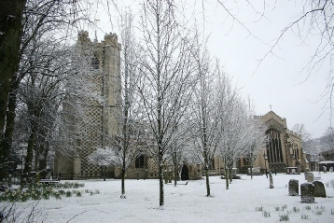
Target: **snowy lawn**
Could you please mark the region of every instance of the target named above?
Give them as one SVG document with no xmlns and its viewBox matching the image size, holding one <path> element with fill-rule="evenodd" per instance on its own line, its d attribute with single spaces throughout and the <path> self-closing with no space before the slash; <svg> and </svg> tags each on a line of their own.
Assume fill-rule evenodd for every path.
<svg viewBox="0 0 334 223">
<path fill-rule="evenodd" d="M 321 180 L 325 185 L 327 194 L 327 198 L 315 198 L 315 203 L 309 204 L 302 204 L 300 196 L 288 196 L 288 183 L 290 179 L 299 179 L 299 185 L 305 182 L 304 174 L 296 175 L 279 174 L 273 175 L 274 183 L 274 189 L 269 189 L 269 180 L 264 176 L 254 176 L 252 181 L 248 175 L 241 175 L 241 180 L 233 180 L 229 190 L 225 190 L 225 181 L 218 176 L 209 177 L 212 197 L 206 197 L 205 179 L 191 181 L 186 185 L 182 182 L 175 188 L 172 183 L 165 185 L 165 205 L 162 211 L 159 207 L 159 196 L 158 180 L 126 180 L 126 193 L 127 199 L 120 199 L 120 180 L 98 180 L 74 181 L 86 184 L 84 188 L 79 188 L 82 192 L 82 197 L 63 197 L 59 199 L 40 200 L 36 208 L 40 213 L 35 213 L 39 220 L 44 219 L 44 222 L 90 222 L 169 222 L 280 222 L 280 216 L 288 216 L 290 222 L 320 222 L 325 223 L 334 222 L 334 188 L 326 186 L 328 182 L 334 178 L 334 173 L 321 173 Z M 36 201 L 29 200 L 28 202 L 18 202 L 17 207 L 26 209 L 22 215 L 26 214 Z M 84 190 L 94 191 L 98 190 L 99 194 L 91 195 Z M 318 172 L 313 174 L 318 177 Z"/>
</svg>

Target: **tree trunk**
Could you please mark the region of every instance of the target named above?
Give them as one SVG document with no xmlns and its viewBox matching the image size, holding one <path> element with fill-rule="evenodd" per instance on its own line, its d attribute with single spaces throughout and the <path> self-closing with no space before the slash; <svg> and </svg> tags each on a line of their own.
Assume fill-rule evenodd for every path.
<svg viewBox="0 0 334 223">
<path fill-rule="evenodd" d="M 178 166 L 175 162 L 174 167 L 174 186 L 175 188 L 177 186 L 178 174 L 179 176 L 178 171 Z"/>
<path fill-rule="evenodd" d="M 28 140 L 27 153 L 26 155 L 24 168 L 23 173 L 23 180 L 24 178 L 27 182 L 29 180 L 29 176 L 32 169 L 33 152 L 36 139 L 37 135 L 37 125 L 35 125 L 32 127 L 32 131 L 30 135 Z"/>
<path fill-rule="evenodd" d="M 163 154 L 161 146 L 159 145 L 158 161 L 159 169 L 159 203 L 160 207 L 163 207 L 164 203 L 164 191 L 163 174 Z"/>
<path fill-rule="evenodd" d="M 230 189 L 229 188 L 229 184 L 228 175 L 228 170 L 229 169 L 225 168 L 225 176 L 226 186 L 226 190 Z"/>
<path fill-rule="evenodd" d="M 205 169 L 206 178 L 206 182 L 207 196 L 206 194 L 207 197 L 210 196 L 210 188 L 209 177 L 208 168 Z"/>
<path fill-rule="evenodd" d="M 252 165 L 250 169 L 251 175 L 251 180 L 253 178 Z"/>
<path fill-rule="evenodd" d="M 48 149 L 46 145 L 45 147 L 45 142 L 44 142 L 41 150 L 40 151 L 39 157 L 40 156 L 38 160 L 39 160 L 39 172 L 38 170 L 41 179 L 45 179 L 47 176 L 47 165 L 48 153 Z"/>
<path fill-rule="evenodd" d="M 229 175 L 230 183 L 232 183 L 233 179 L 232 172 L 232 168 L 229 168 Z"/>
<path fill-rule="evenodd" d="M 125 176 L 126 170 L 125 172 L 125 167 L 124 164 L 122 170 L 121 175 L 121 179 L 122 177 L 121 182 L 121 191 L 122 193 L 120 197 L 121 199 L 125 199 L 126 198 L 125 191 Z"/>
<path fill-rule="evenodd" d="M 208 162 L 208 158 L 206 154 L 205 157 L 205 161 L 204 159 L 205 167 L 205 171 L 206 181 L 206 185 L 207 195 L 206 195 L 207 197 L 211 195 L 210 192 L 210 186 L 209 179 Z"/>
<path fill-rule="evenodd" d="M 22 35 L 22 27 L 23 29 L 22 17 L 23 11 L 27 0 L 1 0 L 0 3 L 1 12 L 0 17 L 0 33 L 3 33 L 0 36 L 0 103 L 0 131 L 1 135 L 0 139 L 2 142 L 2 132 L 4 128 L 8 99 L 8 94 L 10 90 L 10 86 L 16 72 L 18 70 L 20 57 L 19 53 Z M 6 158 L 7 157 L 0 157 L 0 163 Z"/>
<path fill-rule="evenodd" d="M 12 137 L 14 129 L 15 117 L 16 102 L 17 98 L 16 93 L 16 88 L 14 91 L 13 88 L 16 87 L 12 85 L 12 89 L 9 95 L 8 105 L 8 109 L 6 112 L 6 126 L 4 135 L 3 139 L 0 143 L 1 152 L 0 155 L 3 159 L 0 159 L 0 164 L 2 164 L 0 170 L 0 181 L 7 177 L 8 175 L 8 168 L 8 163 L 11 152 Z"/>
</svg>

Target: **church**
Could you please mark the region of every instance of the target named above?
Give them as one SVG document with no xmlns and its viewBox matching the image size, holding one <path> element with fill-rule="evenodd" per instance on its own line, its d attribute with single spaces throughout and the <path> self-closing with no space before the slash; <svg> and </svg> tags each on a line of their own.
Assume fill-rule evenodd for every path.
<svg viewBox="0 0 334 223">
<path fill-rule="evenodd" d="M 91 79 L 95 84 L 95 91 L 105 99 L 101 102 L 92 100 L 83 102 L 83 109 L 87 120 L 82 123 L 74 123 L 76 134 L 80 136 L 75 147 L 80 148 L 70 154 L 56 153 L 53 170 L 53 175 L 65 179 L 78 179 L 99 178 L 103 177 L 112 178 L 121 178 L 121 170 L 111 166 L 105 167 L 89 162 L 88 156 L 99 147 L 103 148 L 107 143 L 105 136 L 113 134 L 118 131 L 116 117 L 121 113 L 121 91 L 120 56 L 121 48 L 116 34 L 110 34 L 106 35 L 103 41 L 99 42 L 97 40 L 91 41 L 87 32 L 83 31 L 79 33 L 75 48 L 76 54 L 80 56 L 87 56 L 91 58 L 91 71 L 96 75 Z M 301 136 L 291 131 L 287 127 L 287 122 L 285 118 L 282 118 L 272 111 L 262 116 L 254 116 L 260 123 L 266 126 L 266 142 L 252 165 L 248 164 L 245 159 L 241 158 L 236 161 L 234 165 L 240 173 L 246 170 L 251 166 L 259 168 L 263 174 L 269 170 L 279 172 L 299 172 L 309 167 L 303 152 Z M 144 153 L 137 156 L 126 172 L 126 177 L 134 179 L 151 179 L 158 178 L 158 166 L 155 159 L 148 153 Z M 180 176 L 181 180 L 201 179 L 203 175 L 203 168 L 202 164 L 190 164 L 185 160 L 182 165 L 178 167 L 180 172 Z M 224 164 L 218 157 L 214 157 L 210 162 L 209 167 L 209 175 L 221 175 L 224 171 Z M 172 176 L 174 172 L 174 165 L 166 164 L 165 172 Z"/>
<path fill-rule="evenodd" d="M 284 172 L 291 173 L 304 171 L 304 170 L 309 168 L 308 165 L 305 154 L 303 152 L 303 146 L 301 136 L 287 128 L 287 120 L 278 116 L 275 112 L 271 111 L 266 114 L 262 116 L 255 116 L 254 118 L 258 120 L 262 124 L 266 126 L 266 141 L 262 151 L 257 157 L 253 165 L 254 168 L 260 168 L 262 173 L 266 172 L 270 170 L 274 172 Z M 238 168 L 249 167 L 249 165 L 244 159 L 240 159 L 237 166 Z"/>
</svg>

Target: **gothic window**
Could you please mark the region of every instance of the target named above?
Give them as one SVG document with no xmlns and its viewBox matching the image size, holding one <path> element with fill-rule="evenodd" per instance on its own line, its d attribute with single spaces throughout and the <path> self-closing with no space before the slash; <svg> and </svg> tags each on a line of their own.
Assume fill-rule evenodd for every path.
<svg viewBox="0 0 334 223">
<path fill-rule="evenodd" d="M 145 168 L 144 161 L 144 155 L 140 155 L 136 158 L 135 163 L 135 168 Z"/>
<path fill-rule="evenodd" d="M 99 61 L 97 57 L 96 56 L 95 54 L 92 58 L 91 62 L 93 69 L 99 69 Z"/>
<path fill-rule="evenodd" d="M 271 129 L 267 131 L 268 141 L 266 147 L 268 159 L 269 163 L 279 163 L 283 162 L 283 156 L 281 143 L 280 132 L 276 131 L 278 130 Z"/>
</svg>

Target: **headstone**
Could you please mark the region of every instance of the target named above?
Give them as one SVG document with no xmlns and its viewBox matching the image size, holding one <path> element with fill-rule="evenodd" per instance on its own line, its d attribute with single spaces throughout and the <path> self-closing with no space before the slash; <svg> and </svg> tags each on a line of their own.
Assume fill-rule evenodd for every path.
<svg viewBox="0 0 334 223">
<path fill-rule="evenodd" d="M 327 171 L 327 167 L 325 166 L 323 166 L 323 172 L 326 173 Z"/>
<path fill-rule="evenodd" d="M 289 196 L 298 196 L 299 194 L 299 181 L 294 179 L 291 179 L 289 182 Z"/>
<path fill-rule="evenodd" d="M 307 179 L 307 175 L 310 171 L 307 167 L 304 171 L 304 176 L 306 181 Z"/>
<path fill-rule="evenodd" d="M 301 184 L 301 202 L 304 203 L 313 203 L 314 201 L 314 185 L 311 183 L 305 183 Z"/>
<path fill-rule="evenodd" d="M 314 186 L 314 197 L 322 197 L 326 198 L 326 192 L 324 184 L 320 181 L 315 181 L 313 182 Z"/>
<path fill-rule="evenodd" d="M 330 173 L 333 173 L 333 167 L 330 167 L 329 170 Z"/>
<path fill-rule="evenodd" d="M 307 182 L 311 182 L 310 183 L 314 181 L 314 177 L 313 173 L 310 172 L 306 174 L 306 178 Z"/>
<path fill-rule="evenodd" d="M 292 174 L 296 174 L 296 170 L 294 169 L 292 169 L 291 172 Z"/>
<path fill-rule="evenodd" d="M 255 176 L 256 175 L 260 174 L 261 170 L 260 168 L 256 167 L 254 168 L 252 168 L 252 172 Z M 248 168 L 248 174 L 251 174 L 251 168 Z M 235 169 L 235 175 L 236 173 L 236 167 Z"/>
</svg>

